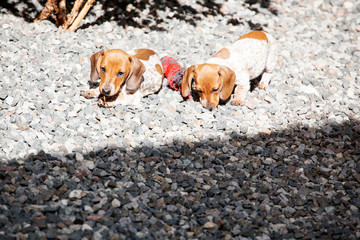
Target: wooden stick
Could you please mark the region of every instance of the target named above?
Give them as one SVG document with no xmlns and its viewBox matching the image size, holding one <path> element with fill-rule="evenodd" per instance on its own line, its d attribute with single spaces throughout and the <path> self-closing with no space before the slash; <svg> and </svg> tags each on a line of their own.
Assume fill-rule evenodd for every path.
<svg viewBox="0 0 360 240">
<path fill-rule="evenodd" d="M 96 0 L 87 0 L 87 1 L 82 9 L 79 14 L 71 25 L 68 29 L 69 31 L 73 31 L 74 32 L 78 27 L 81 21 L 86 15 L 89 10 L 92 6 L 95 1 Z"/>
<path fill-rule="evenodd" d="M 59 0 L 58 5 L 59 6 L 58 11 L 58 22 L 59 26 L 63 26 L 66 22 L 66 1 L 64 0 Z"/>
<path fill-rule="evenodd" d="M 63 28 L 65 30 L 67 30 L 69 27 L 74 21 L 76 16 L 77 16 L 80 9 L 82 5 L 84 0 L 76 0 L 72 9 L 70 15 L 67 20 Z"/>
<path fill-rule="evenodd" d="M 56 3 L 57 5 L 57 0 L 47 0 L 47 1 L 42 11 L 34 20 L 34 21 L 43 20 L 47 19 L 55 9 Z"/>
<path fill-rule="evenodd" d="M 103 103 L 104 101 L 106 105 L 110 112 L 111 112 L 111 110 L 106 100 L 106 98 L 104 95 L 102 101 L 103 99 Z"/>
</svg>

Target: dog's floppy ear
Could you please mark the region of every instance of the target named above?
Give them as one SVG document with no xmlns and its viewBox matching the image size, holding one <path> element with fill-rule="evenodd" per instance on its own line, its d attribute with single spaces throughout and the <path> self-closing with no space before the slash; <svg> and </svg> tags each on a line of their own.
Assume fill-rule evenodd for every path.
<svg viewBox="0 0 360 240">
<path fill-rule="evenodd" d="M 185 97 L 189 96 L 189 95 L 191 91 L 191 84 L 195 71 L 195 65 L 194 65 L 190 67 L 185 71 L 182 82 L 181 89 L 182 96 Z"/>
<path fill-rule="evenodd" d="M 90 81 L 92 82 L 96 82 L 100 77 L 100 62 L 101 58 L 104 54 L 105 49 L 100 51 L 95 53 L 90 57 L 91 66 Z"/>
<path fill-rule="evenodd" d="M 235 74 L 231 69 L 225 66 L 221 66 L 218 72 L 220 78 L 222 82 L 222 88 L 220 94 L 220 99 L 224 101 L 225 100 L 229 98 L 234 88 L 236 75 Z"/>
<path fill-rule="evenodd" d="M 143 78 L 142 76 L 146 69 L 143 63 L 137 58 L 130 55 L 129 60 L 131 64 L 131 70 L 128 77 L 126 81 L 126 90 L 132 93 L 136 92 L 139 87 L 140 87 L 142 80 L 143 82 Z"/>
</svg>

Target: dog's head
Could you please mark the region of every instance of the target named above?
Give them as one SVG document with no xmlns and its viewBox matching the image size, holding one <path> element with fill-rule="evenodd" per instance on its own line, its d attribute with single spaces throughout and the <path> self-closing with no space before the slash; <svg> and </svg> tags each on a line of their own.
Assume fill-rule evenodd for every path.
<svg viewBox="0 0 360 240">
<path fill-rule="evenodd" d="M 207 109 L 212 110 L 218 105 L 220 100 L 226 101 L 230 96 L 234 88 L 235 82 L 235 73 L 230 69 L 228 67 L 214 64 L 203 64 L 199 65 L 194 65 L 188 68 L 185 72 L 183 79 L 181 90 L 183 97 L 187 97 L 190 93 L 190 92 L 194 92 L 198 94 L 200 99 L 201 104 Z"/>
<path fill-rule="evenodd" d="M 96 82 L 99 78 L 101 79 L 99 87 L 100 93 L 106 96 L 112 96 L 118 93 L 123 85 L 126 84 L 126 90 L 131 93 L 136 91 L 139 87 L 142 81 L 142 76 L 145 71 L 145 67 L 141 61 L 138 58 L 131 56 L 125 52 L 119 49 L 112 49 L 110 50 L 102 50 L 94 54 L 90 57 L 91 67 L 91 71 L 90 78 L 91 82 Z"/>
</svg>

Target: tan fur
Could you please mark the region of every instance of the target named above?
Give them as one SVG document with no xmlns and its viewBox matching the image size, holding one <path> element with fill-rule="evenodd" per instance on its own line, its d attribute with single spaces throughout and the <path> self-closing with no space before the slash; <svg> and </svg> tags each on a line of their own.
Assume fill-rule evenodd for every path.
<svg viewBox="0 0 360 240">
<path fill-rule="evenodd" d="M 98 59 L 98 68 L 97 70 L 100 74 L 100 79 L 101 79 L 99 87 L 100 92 L 104 95 L 110 96 L 116 94 L 120 89 L 120 88 L 130 76 L 132 72 L 132 64 L 130 60 L 131 58 L 127 53 L 119 49 L 115 49 L 113 50 L 103 50 L 103 56 Z M 101 71 L 101 67 L 105 69 L 105 73 Z M 105 93 L 106 90 L 110 90 L 109 94 Z M 124 74 L 121 76 L 117 76 L 121 72 Z"/>
<path fill-rule="evenodd" d="M 267 31 L 253 31 L 240 37 L 238 40 L 249 38 L 251 38 L 259 40 L 264 40 L 268 42 L 268 39 L 265 33 L 267 33 Z"/>
<path fill-rule="evenodd" d="M 100 61 L 98 61 L 101 56 L 103 56 L 104 52 L 104 50 L 102 50 L 94 54 L 90 57 L 91 66 L 91 70 L 90 77 L 91 82 L 96 82 L 100 77 L 98 62 L 100 63 Z"/>
<path fill-rule="evenodd" d="M 221 68 L 220 66 L 219 73 L 218 71 L 221 81 L 222 79 L 222 88 L 220 94 L 220 99 L 224 101 L 228 99 L 231 95 L 232 92 L 234 88 L 236 75 L 235 74 L 230 68 L 223 66 Z"/>
<path fill-rule="evenodd" d="M 100 83 L 98 88 L 86 91 L 81 91 L 80 95 L 81 95 L 87 98 L 96 98 L 107 99 L 99 103 L 100 105 L 105 103 L 110 105 L 121 104 L 138 104 L 143 96 L 158 92 L 162 86 L 163 76 L 163 70 L 159 56 L 152 49 L 136 49 L 127 53 L 119 49 L 113 49 L 109 50 L 102 50 L 90 56 L 91 70 L 90 78 L 93 83 L 100 78 Z"/>
<path fill-rule="evenodd" d="M 136 53 L 133 56 L 142 60 L 149 60 L 150 56 L 157 54 L 152 50 L 150 49 L 137 49 L 133 51 Z"/>
<path fill-rule="evenodd" d="M 184 74 L 181 88 L 182 96 L 185 97 L 189 96 L 189 95 L 191 91 L 191 86 L 190 86 L 192 79 L 194 75 L 195 66 L 191 66 L 186 70 Z"/>
<path fill-rule="evenodd" d="M 213 56 L 216 57 L 224 59 L 228 59 L 230 56 L 230 52 L 227 48 L 223 48 L 217 52 L 217 53 Z"/>
<path fill-rule="evenodd" d="M 160 64 L 156 64 L 155 67 L 158 73 L 162 75 L 163 75 L 163 70 Z"/>
<path fill-rule="evenodd" d="M 126 90 L 130 92 L 130 93 L 134 93 L 139 88 L 142 81 L 142 76 L 146 69 L 144 65 L 138 58 L 134 57 L 130 57 L 130 62 L 132 63 L 132 67 L 131 74 L 126 81 Z"/>
<path fill-rule="evenodd" d="M 204 63 L 195 65 L 186 70 L 182 87 L 182 95 L 185 97 L 189 95 L 192 90 L 196 91 L 199 95 L 201 104 L 208 109 L 214 109 L 218 104 L 220 100 L 226 100 L 230 98 L 232 92 L 234 91 L 234 97 L 230 104 L 237 105 L 241 105 L 245 103 L 246 96 L 250 89 L 250 80 L 255 78 L 261 75 L 261 80 L 258 86 L 262 89 L 266 89 L 271 79 L 272 73 L 276 66 L 277 46 L 275 39 L 265 31 L 254 31 L 244 35 L 232 44 L 219 50 L 215 55 Z M 217 91 L 220 84 L 221 90 Z M 194 82 L 192 89 L 192 82 Z"/>
<path fill-rule="evenodd" d="M 229 98 L 231 94 L 234 87 L 235 80 L 235 76 L 234 72 L 227 67 L 213 64 L 202 64 L 192 66 L 186 70 L 183 80 L 182 85 L 182 93 L 183 97 L 187 97 L 190 94 L 191 90 L 195 90 L 199 95 L 200 101 L 202 105 L 206 108 L 210 110 L 214 109 L 219 103 L 220 100 L 225 100 Z M 192 81 L 194 81 L 194 85 L 195 89 L 191 89 Z"/>
</svg>

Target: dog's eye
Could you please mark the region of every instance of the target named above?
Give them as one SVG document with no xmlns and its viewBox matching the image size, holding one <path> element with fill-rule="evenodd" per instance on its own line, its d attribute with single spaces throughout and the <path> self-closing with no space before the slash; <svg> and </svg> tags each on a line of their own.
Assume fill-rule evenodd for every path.
<svg viewBox="0 0 360 240">
<path fill-rule="evenodd" d="M 125 74 L 123 72 L 119 72 L 117 75 L 117 77 L 120 77 Z"/>
<path fill-rule="evenodd" d="M 203 90 L 199 90 L 194 87 L 193 89 L 192 87 L 192 92 L 200 94 L 204 93 L 201 91 Z"/>
<path fill-rule="evenodd" d="M 104 74 L 106 71 L 104 67 L 100 67 L 100 69 Z"/>
<path fill-rule="evenodd" d="M 218 92 L 219 88 L 215 89 L 214 88 L 212 92 L 214 93 Z"/>
</svg>

